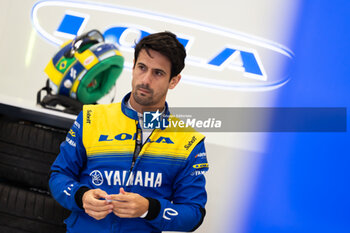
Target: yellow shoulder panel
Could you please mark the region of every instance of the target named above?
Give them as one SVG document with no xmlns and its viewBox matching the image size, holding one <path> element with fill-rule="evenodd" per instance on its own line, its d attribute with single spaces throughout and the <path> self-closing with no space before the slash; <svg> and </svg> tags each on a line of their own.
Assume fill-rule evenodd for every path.
<svg viewBox="0 0 350 233">
<path fill-rule="evenodd" d="M 125 151 L 133 150 L 134 146 L 134 142 L 133 138 L 136 130 L 135 121 L 125 116 L 121 110 L 121 103 L 114 103 L 110 104 L 90 105 L 84 105 L 83 110 L 83 142 L 88 156 L 98 154 L 107 153 L 110 151 L 123 153 Z M 123 141 L 123 146 L 119 143 Z"/>
<path fill-rule="evenodd" d="M 163 153 L 172 154 L 177 157 L 187 158 L 195 146 L 205 138 L 205 136 L 197 131 L 191 127 L 180 127 L 178 126 L 176 127 L 171 126 L 163 130 L 157 128 L 151 136 L 151 140 L 157 140 L 158 142 L 152 148 L 152 152 L 161 154 Z M 171 116 L 173 122 L 181 120 L 172 116 Z"/>
</svg>

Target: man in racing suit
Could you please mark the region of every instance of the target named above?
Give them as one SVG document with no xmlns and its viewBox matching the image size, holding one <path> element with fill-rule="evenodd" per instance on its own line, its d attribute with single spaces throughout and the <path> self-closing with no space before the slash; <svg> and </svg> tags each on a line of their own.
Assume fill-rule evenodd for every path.
<svg viewBox="0 0 350 233">
<path fill-rule="evenodd" d="M 204 136 L 193 129 L 162 125 L 152 131 L 143 130 L 143 112 L 152 112 L 154 119 L 159 117 L 166 122 L 180 120 L 170 115 L 165 99 L 168 89 L 173 89 L 181 79 L 180 73 L 184 66 L 185 49 L 171 32 L 161 32 L 144 37 L 136 46 L 133 71 L 132 92 L 126 95 L 122 102 L 105 105 L 86 105 L 75 121 L 60 149 L 60 153 L 52 166 L 49 184 L 53 196 L 63 206 L 73 212 L 66 221 L 67 231 L 72 233 L 143 232 L 180 231 L 193 231 L 201 225 L 205 215 L 206 194 L 204 173 L 208 170 L 208 166 L 204 144 Z"/>
</svg>

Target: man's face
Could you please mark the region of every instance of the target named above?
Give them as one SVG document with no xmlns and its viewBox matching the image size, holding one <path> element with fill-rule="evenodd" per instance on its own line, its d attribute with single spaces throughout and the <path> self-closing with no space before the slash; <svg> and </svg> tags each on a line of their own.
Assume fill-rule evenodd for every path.
<svg viewBox="0 0 350 233">
<path fill-rule="evenodd" d="M 139 105 L 146 108 L 163 107 L 168 89 L 174 88 L 180 79 L 180 75 L 176 76 L 169 82 L 170 78 L 171 70 L 171 63 L 169 59 L 163 55 L 156 51 L 150 49 L 148 54 L 144 48 L 140 52 L 136 62 L 133 69 L 132 90 L 132 97 L 135 102 Z"/>
</svg>

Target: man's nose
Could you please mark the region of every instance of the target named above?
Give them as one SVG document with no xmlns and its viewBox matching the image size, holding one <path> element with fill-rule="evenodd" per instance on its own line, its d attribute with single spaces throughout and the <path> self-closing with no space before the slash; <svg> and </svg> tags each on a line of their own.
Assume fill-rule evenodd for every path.
<svg viewBox="0 0 350 233">
<path fill-rule="evenodd" d="M 152 79 L 152 72 L 153 71 L 149 70 L 148 71 L 144 73 L 142 80 L 144 84 L 150 84 Z"/>
</svg>

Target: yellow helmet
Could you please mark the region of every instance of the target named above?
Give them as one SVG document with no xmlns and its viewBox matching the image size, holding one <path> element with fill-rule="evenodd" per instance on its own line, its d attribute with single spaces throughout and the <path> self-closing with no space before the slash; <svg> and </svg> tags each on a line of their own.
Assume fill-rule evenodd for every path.
<svg viewBox="0 0 350 233">
<path fill-rule="evenodd" d="M 94 103 L 108 93 L 115 84 L 123 69 L 124 59 L 120 52 L 114 44 L 104 42 L 104 38 L 100 32 L 96 30 L 92 30 L 78 37 L 63 44 L 60 49 L 50 61 L 46 67 L 45 72 L 48 76 L 48 83 L 51 90 L 55 95 L 69 97 L 77 100 L 83 104 L 89 104 Z"/>
</svg>

